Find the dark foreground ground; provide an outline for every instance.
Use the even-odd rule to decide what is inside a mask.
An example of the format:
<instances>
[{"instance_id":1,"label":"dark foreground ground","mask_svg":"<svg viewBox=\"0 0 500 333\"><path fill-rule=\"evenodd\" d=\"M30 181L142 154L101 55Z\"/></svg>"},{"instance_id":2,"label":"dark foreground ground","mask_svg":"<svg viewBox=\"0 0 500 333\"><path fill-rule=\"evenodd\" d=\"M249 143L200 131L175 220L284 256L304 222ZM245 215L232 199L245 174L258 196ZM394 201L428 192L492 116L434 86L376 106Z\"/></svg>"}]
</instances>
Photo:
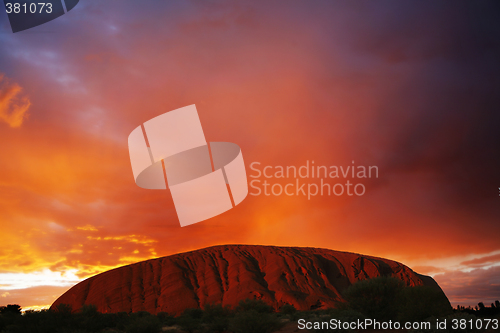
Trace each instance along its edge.
<instances>
[{"instance_id":1,"label":"dark foreground ground","mask_svg":"<svg viewBox=\"0 0 500 333\"><path fill-rule=\"evenodd\" d=\"M351 322L364 321L367 317L360 312L349 309L333 309L302 311L297 311L291 306L283 306L278 313L262 301L247 300L241 302L238 308L232 309L218 305L208 306L205 310L195 309L188 309L180 316L176 317L163 313L153 315L146 312L105 314L97 312L95 307L87 306L79 312L73 313L69 306L60 306L57 311L49 310L35 312L30 310L21 315L19 308L11 307L10 311L3 311L0 315L0 333L135 333L158 333L162 332L179 333L264 333L323 332L420 332L424 333L437 332L443 333L452 332L499 332L500 312L493 316L482 316L481 310L474 313L455 309L445 316L437 319L441 322L446 319L448 326L448 330L417 330L371 329L349 330L327 329L306 329L304 323L329 322L333 319L343 322ZM450 326L453 321L467 325L461 330L452 330ZM486 330L470 326L480 323L484 325L489 320L490 328ZM435 322L437 317L430 317L422 321ZM494 328L496 322L497 329Z\"/></svg>"}]
</instances>

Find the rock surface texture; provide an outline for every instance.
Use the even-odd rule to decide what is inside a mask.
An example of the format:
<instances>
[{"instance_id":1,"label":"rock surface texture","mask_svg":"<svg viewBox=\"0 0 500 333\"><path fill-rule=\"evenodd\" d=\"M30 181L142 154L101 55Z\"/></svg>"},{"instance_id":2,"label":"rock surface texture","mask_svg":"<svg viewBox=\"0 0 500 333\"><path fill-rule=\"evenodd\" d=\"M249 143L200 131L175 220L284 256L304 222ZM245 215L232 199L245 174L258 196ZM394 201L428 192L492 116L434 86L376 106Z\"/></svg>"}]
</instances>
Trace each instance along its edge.
<instances>
[{"instance_id":1,"label":"rock surface texture","mask_svg":"<svg viewBox=\"0 0 500 333\"><path fill-rule=\"evenodd\" d=\"M342 294L347 287L357 281L382 276L392 276L400 279L410 286L425 285L441 289L432 278L417 274L405 265L391 260L351 253L315 248L285 247L246 245L222 245L149 260L114 269L89 278L75 285L55 301L52 308L60 304L70 304L75 312L85 304L94 304L100 312L128 312L147 311L151 313L166 312L173 314L179 314L187 308L199 308L212 303L234 306L246 298L261 299L277 309L285 304L293 304L299 311L327 307L335 307L338 301L343 301Z\"/></svg>"}]
</instances>

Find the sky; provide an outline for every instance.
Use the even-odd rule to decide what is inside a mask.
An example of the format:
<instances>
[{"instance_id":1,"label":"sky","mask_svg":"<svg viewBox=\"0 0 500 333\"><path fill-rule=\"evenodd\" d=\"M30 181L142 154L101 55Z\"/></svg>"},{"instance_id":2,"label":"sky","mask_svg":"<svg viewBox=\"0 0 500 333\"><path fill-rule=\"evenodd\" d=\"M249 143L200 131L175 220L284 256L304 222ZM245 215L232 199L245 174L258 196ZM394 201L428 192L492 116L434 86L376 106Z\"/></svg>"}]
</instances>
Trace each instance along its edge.
<instances>
[{"instance_id":1,"label":"sky","mask_svg":"<svg viewBox=\"0 0 500 333\"><path fill-rule=\"evenodd\" d=\"M318 247L382 257L399 261L421 274L432 275L454 305L489 304L500 298L500 111L500 10L498 2L415 2L383 1L372 2L308 1L81 1L71 12L41 26L13 34L5 12L0 12L0 305L19 304L24 308L46 307L78 281L109 269L140 261L220 244L250 244ZM240 145L249 180L285 185L298 180L257 177L250 164L260 167L317 165L332 166L377 166L378 177L349 180L364 185L364 195L292 195L249 195L240 205L214 218L181 229L169 190L144 190L135 185L126 140L133 129L153 117L195 103L207 141L227 141ZM346 179L325 179L327 183L346 183ZM319 183L320 179L297 179L304 183Z\"/></svg>"}]
</instances>

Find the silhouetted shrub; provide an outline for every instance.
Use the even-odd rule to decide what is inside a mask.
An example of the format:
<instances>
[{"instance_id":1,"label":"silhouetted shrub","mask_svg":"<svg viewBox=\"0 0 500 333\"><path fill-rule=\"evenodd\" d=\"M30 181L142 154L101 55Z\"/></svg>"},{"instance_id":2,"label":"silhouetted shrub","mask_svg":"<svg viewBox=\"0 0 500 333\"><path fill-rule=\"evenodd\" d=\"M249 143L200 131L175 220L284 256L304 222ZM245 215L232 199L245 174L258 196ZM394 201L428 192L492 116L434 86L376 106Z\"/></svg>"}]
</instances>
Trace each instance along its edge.
<instances>
[{"instance_id":1,"label":"silhouetted shrub","mask_svg":"<svg viewBox=\"0 0 500 333\"><path fill-rule=\"evenodd\" d=\"M295 307L293 305L289 304L284 304L280 309L280 313L287 315L291 315L295 313L297 311Z\"/></svg>"},{"instance_id":2,"label":"silhouetted shrub","mask_svg":"<svg viewBox=\"0 0 500 333\"><path fill-rule=\"evenodd\" d=\"M111 316L108 316L97 311L97 307L94 305L83 305L83 306L78 313L72 316L76 322L74 326L78 327L86 331L91 332L98 332L108 327L114 327L114 323Z\"/></svg>"},{"instance_id":3,"label":"silhouetted shrub","mask_svg":"<svg viewBox=\"0 0 500 333\"><path fill-rule=\"evenodd\" d=\"M15 315L16 316L9 315L10 319L8 325L4 326L0 325L0 332L5 333L31 332L42 333L50 333L57 332L58 326L51 313L47 309L42 311L26 311L23 316ZM0 322L4 315L0 315Z\"/></svg>"},{"instance_id":4,"label":"silhouetted shrub","mask_svg":"<svg viewBox=\"0 0 500 333\"><path fill-rule=\"evenodd\" d=\"M83 315L89 317L94 317L100 314L101 313L97 311L97 306L96 306L92 304L87 304L89 305L83 305L79 312Z\"/></svg>"},{"instance_id":5,"label":"silhouetted shrub","mask_svg":"<svg viewBox=\"0 0 500 333\"><path fill-rule=\"evenodd\" d=\"M347 288L344 294L346 301L345 306L349 309L359 312L369 318L380 320L393 320L397 318L398 306L396 303L400 293L405 286L401 280L390 277L379 277L366 280L359 281Z\"/></svg>"},{"instance_id":6,"label":"silhouetted shrub","mask_svg":"<svg viewBox=\"0 0 500 333\"><path fill-rule=\"evenodd\" d=\"M249 309L251 310L238 312L230 321L229 325L231 332L238 333L269 333L273 332L278 329L281 325L280 321L275 315L268 313L258 311L254 309Z\"/></svg>"},{"instance_id":7,"label":"silhouetted shrub","mask_svg":"<svg viewBox=\"0 0 500 333\"><path fill-rule=\"evenodd\" d=\"M424 320L432 316L435 317L443 317L451 314L452 310L451 306L446 298L440 290L425 286L418 286L414 287L406 287L402 289L397 299L398 313L398 319L401 321L419 321Z\"/></svg>"},{"instance_id":8,"label":"silhouetted shrub","mask_svg":"<svg viewBox=\"0 0 500 333\"><path fill-rule=\"evenodd\" d=\"M156 316L158 317L162 325L167 326L171 326L176 324L176 318L166 312L158 312Z\"/></svg>"},{"instance_id":9,"label":"silhouetted shrub","mask_svg":"<svg viewBox=\"0 0 500 333\"><path fill-rule=\"evenodd\" d=\"M184 316L185 316L197 319L201 319L203 315L203 310L198 308L189 308L191 309L187 309L182 313L181 317Z\"/></svg>"},{"instance_id":10,"label":"silhouetted shrub","mask_svg":"<svg viewBox=\"0 0 500 333\"><path fill-rule=\"evenodd\" d=\"M34 326L38 329L35 330L31 329L27 329L26 332L49 333L56 332L57 328L60 327L61 323L57 321L54 311L47 309L39 311L32 311L25 313L24 317L26 318L26 322L27 327Z\"/></svg>"},{"instance_id":11,"label":"silhouetted shrub","mask_svg":"<svg viewBox=\"0 0 500 333\"><path fill-rule=\"evenodd\" d=\"M193 333L194 332L201 327L202 321L201 319L203 315L203 311L200 309L186 309L177 320L177 323L181 328L189 333Z\"/></svg>"},{"instance_id":12,"label":"silhouetted shrub","mask_svg":"<svg viewBox=\"0 0 500 333\"><path fill-rule=\"evenodd\" d=\"M204 308L202 319L202 321L204 324L204 331L208 333L219 333L223 332L227 330L229 325L229 320L232 316L232 311L228 306L224 307L220 304L207 304Z\"/></svg>"},{"instance_id":13,"label":"silhouetted shrub","mask_svg":"<svg viewBox=\"0 0 500 333\"><path fill-rule=\"evenodd\" d=\"M6 306L0 306L0 314L15 314L19 315L22 313L21 310L21 306L16 304L10 304Z\"/></svg>"},{"instance_id":14,"label":"silhouetted shrub","mask_svg":"<svg viewBox=\"0 0 500 333\"><path fill-rule=\"evenodd\" d=\"M1 331L10 326L16 323L21 316L21 308L19 305L15 304L8 304L10 305L0 307L0 331Z\"/></svg>"},{"instance_id":15,"label":"silhouetted shrub","mask_svg":"<svg viewBox=\"0 0 500 333\"><path fill-rule=\"evenodd\" d=\"M239 302L238 307L237 305L236 310L237 312L253 310L260 313L269 313L273 312L273 308L262 300L252 299L247 299Z\"/></svg>"},{"instance_id":16,"label":"silhouetted shrub","mask_svg":"<svg viewBox=\"0 0 500 333\"><path fill-rule=\"evenodd\" d=\"M150 314L146 312L142 312L139 314L134 314L130 316L129 323L126 325L125 330L128 333L158 333L161 328L161 324L159 318Z\"/></svg>"},{"instance_id":17,"label":"silhouetted shrub","mask_svg":"<svg viewBox=\"0 0 500 333\"><path fill-rule=\"evenodd\" d=\"M427 319L432 316L437 317L442 317L452 313L452 308L442 291L426 286L407 287L401 280L390 277L378 277L371 279L357 282L349 287L346 291L344 295L347 302L341 306L342 308L355 310L369 318L384 321L390 320L409 321L415 321Z\"/></svg>"},{"instance_id":18,"label":"silhouetted shrub","mask_svg":"<svg viewBox=\"0 0 500 333\"><path fill-rule=\"evenodd\" d=\"M58 314L69 315L72 313L72 306L69 304L60 304L55 307L55 312L60 313Z\"/></svg>"}]
</instances>

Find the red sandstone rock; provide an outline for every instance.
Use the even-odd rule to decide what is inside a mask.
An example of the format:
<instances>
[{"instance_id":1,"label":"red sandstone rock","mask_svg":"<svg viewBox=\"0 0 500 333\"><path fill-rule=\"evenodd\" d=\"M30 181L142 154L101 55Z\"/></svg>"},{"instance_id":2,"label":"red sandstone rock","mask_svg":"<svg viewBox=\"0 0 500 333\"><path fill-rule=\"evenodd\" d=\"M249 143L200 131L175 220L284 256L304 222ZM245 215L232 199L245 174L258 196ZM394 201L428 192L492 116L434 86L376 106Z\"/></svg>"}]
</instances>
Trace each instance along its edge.
<instances>
[{"instance_id":1,"label":"red sandstone rock","mask_svg":"<svg viewBox=\"0 0 500 333\"><path fill-rule=\"evenodd\" d=\"M334 307L336 303L343 300L341 294L350 285L357 281L384 275L399 278L409 286L427 285L440 288L432 278L415 273L405 265L391 260L332 250L311 248L240 245L225 245L212 247L145 261L111 270L87 279L77 284L57 299L51 308L61 304L70 304L75 312L85 304L95 304L100 312L128 312L147 311L151 313L166 312L173 314L179 314L187 308L198 308L211 303L235 306L241 300L248 298L255 298L263 300L277 309L286 303L291 304L301 311L321 307Z\"/></svg>"}]
</instances>

